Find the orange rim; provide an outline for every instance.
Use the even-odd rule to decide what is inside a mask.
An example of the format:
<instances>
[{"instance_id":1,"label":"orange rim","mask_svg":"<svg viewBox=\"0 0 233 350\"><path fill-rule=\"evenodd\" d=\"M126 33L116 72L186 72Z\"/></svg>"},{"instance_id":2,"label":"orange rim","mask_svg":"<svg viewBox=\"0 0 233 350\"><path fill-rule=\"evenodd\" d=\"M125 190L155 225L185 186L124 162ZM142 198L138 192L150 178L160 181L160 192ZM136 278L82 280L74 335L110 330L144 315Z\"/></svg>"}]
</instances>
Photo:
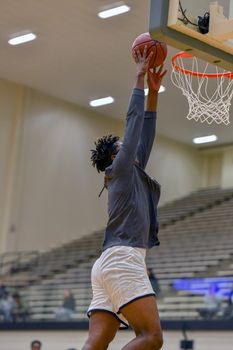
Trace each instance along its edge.
<instances>
[{"instance_id":1,"label":"orange rim","mask_svg":"<svg viewBox=\"0 0 233 350\"><path fill-rule=\"evenodd\" d=\"M180 52L178 53L172 57L172 66L173 66L175 70L182 72L183 74L190 75L198 77L202 77L204 76L210 78L226 77L232 79L233 79L233 73L228 71L229 72L219 73L208 73L194 72L190 70L186 69L183 68L177 65L176 62L177 58L193 58L193 55L187 52Z\"/></svg>"}]
</instances>

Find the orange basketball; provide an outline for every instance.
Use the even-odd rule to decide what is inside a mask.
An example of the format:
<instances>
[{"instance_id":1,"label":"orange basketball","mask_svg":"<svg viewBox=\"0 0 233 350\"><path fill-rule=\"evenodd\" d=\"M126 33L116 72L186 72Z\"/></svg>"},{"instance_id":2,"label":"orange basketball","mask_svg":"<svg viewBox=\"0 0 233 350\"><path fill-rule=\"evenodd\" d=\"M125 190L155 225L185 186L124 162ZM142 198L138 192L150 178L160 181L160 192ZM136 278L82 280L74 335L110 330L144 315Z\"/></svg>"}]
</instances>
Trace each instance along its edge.
<instances>
[{"instance_id":1,"label":"orange basketball","mask_svg":"<svg viewBox=\"0 0 233 350\"><path fill-rule=\"evenodd\" d=\"M138 49L142 55L145 45L147 46L147 57L153 51L153 55L151 59L150 58L149 68L152 68L160 66L165 60L167 55L167 45L164 43L156 40L151 37L149 33L144 33L140 35L134 40L132 47L132 53L136 50Z\"/></svg>"}]
</instances>

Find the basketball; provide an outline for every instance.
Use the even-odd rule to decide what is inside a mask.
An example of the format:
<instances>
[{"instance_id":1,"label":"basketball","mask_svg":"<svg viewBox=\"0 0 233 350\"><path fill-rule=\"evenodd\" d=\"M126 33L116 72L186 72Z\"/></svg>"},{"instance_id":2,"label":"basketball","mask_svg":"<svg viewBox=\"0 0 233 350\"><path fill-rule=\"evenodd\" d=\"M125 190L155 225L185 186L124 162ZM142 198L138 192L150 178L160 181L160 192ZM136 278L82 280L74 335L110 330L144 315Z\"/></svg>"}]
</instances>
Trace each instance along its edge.
<instances>
[{"instance_id":1,"label":"basketball","mask_svg":"<svg viewBox=\"0 0 233 350\"><path fill-rule=\"evenodd\" d=\"M144 33L140 35L134 40L132 47L132 53L133 55L134 51L138 49L142 55L145 46L147 46L147 56L152 52L153 52L153 56L151 57L149 65L149 68L152 68L160 66L165 60L167 55L167 45L163 42L161 42L152 38L149 33Z\"/></svg>"}]
</instances>

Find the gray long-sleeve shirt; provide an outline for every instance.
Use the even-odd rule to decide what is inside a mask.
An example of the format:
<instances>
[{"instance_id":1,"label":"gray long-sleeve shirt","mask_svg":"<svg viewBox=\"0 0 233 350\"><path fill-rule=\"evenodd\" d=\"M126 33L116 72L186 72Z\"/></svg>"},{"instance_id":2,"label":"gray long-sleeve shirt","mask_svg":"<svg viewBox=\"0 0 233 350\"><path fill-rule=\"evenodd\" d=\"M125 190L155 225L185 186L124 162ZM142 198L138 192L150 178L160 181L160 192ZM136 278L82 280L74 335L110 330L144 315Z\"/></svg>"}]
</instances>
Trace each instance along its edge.
<instances>
[{"instance_id":1,"label":"gray long-sleeve shirt","mask_svg":"<svg viewBox=\"0 0 233 350\"><path fill-rule=\"evenodd\" d=\"M117 155L112 164L106 169L105 174L107 179L108 197L108 213L109 217L104 237L103 250L115 246L128 246L144 248L150 248L160 243L157 237L158 230L157 215L157 206L160 195L160 185L146 174L144 170L146 166L152 147L155 135L156 112L144 112L144 90L134 88L127 113L125 134L123 142Z\"/></svg>"}]
</instances>

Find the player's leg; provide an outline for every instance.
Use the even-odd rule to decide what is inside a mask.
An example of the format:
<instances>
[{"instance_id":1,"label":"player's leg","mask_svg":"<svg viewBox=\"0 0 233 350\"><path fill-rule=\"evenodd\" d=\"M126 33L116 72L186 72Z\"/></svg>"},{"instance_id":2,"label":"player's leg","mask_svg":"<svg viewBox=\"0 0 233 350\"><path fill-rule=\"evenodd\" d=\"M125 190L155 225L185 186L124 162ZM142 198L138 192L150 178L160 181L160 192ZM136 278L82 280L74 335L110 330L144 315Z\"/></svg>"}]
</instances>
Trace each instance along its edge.
<instances>
[{"instance_id":1,"label":"player's leg","mask_svg":"<svg viewBox=\"0 0 233 350\"><path fill-rule=\"evenodd\" d=\"M119 328L120 323L117 319L112 313L104 311L96 311L91 313L89 325L89 335L87 340L82 350L106 350L109 344L114 338L116 333Z\"/></svg>"},{"instance_id":2,"label":"player's leg","mask_svg":"<svg viewBox=\"0 0 233 350\"><path fill-rule=\"evenodd\" d=\"M102 256L105 254L102 254L100 258L96 260L93 266L91 275L93 296L92 300L87 313L90 318L89 325L89 333L88 338L84 345L83 350L105 350L108 348L108 344L112 341L119 327L120 323L116 315L113 311L111 301L105 290L103 286L102 270L101 266L102 264Z\"/></svg>"},{"instance_id":3,"label":"player's leg","mask_svg":"<svg viewBox=\"0 0 233 350\"><path fill-rule=\"evenodd\" d=\"M136 337L121 350L160 350L163 344L163 339L159 316L156 302L156 298L153 296L145 296L130 303L122 307L120 310L123 315L128 321L134 330Z\"/></svg>"}]
</instances>

